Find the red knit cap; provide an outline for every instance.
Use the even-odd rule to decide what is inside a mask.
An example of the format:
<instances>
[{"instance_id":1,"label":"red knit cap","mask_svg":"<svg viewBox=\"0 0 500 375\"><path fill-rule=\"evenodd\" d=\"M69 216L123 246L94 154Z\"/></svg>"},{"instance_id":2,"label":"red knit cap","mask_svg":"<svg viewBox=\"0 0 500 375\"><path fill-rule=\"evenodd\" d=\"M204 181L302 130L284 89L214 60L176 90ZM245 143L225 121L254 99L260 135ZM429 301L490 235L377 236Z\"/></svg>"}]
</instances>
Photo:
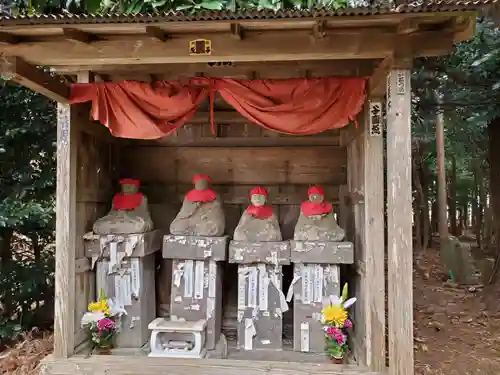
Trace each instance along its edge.
<instances>
[{"instance_id":1,"label":"red knit cap","mask_svg":"<svg viewBox=\"0 0 500 375\"><path fill-rule=\"evenodd\" d=\"M122 179L120 181L121 186L122 185L134 185L138 187L140 186L140 181L136 179L126 178Z\"/></svg>"},{"instance_id":2,"label":"red knit cap","mask_svg":"<svg viewBox=\"0 0 500 375\"><path fill-rule=\"evenodd\" d=\"M308 189L308 195L312 195L315 194L323 196L325 195L325 192L323 188L319 186L313 186Z\"/></svg>"},{"instance_id":3,"label":"red knit cap","mask_svg":"<svg viewBox=\"0 0 500 375\"><path fill-rule=\"evenodd\" d=\"M210 182L210 177L207 175L202 174L198 174L193 177L193 184L196 184L198 181L203 180L209 182Z\"/></svg>"},{"instance_id":4,"label":"red knit cap","mask_svg":"<svg viewBox=\"0 0 500 375\"><path fill-rule=\"evenodd\" d=\"M250 190L250 197L252 197L254 195L261 195L268 196L268 192L266 188L259 186L254 188Z\"/></svg>"}]
</instances>

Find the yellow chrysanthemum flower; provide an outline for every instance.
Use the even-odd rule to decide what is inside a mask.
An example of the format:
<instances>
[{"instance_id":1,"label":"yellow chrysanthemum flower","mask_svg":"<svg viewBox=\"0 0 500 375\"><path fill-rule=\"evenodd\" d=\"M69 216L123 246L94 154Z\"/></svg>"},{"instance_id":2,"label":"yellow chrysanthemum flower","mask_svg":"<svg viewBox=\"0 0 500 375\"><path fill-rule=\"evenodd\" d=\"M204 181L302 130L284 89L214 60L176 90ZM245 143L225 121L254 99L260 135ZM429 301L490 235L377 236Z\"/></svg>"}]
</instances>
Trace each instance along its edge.
<instances>
[{"instance_id":1,"label":"yellow chrysanthemum flower","mask_svg":"<svg viewBox=\"0 0 500 375\"><path fill-rule=\"evenodd\" d=\"M327 322L333 323L335 326L339 327L343 327L345 320L348 318L347 313L344 308L340 305L330 305L323 308L322 312L324 320Z\"/></svg>"},{"instance_id":2,"label":"yellow chrysanthemum flower","mask_svg":"<svg viewBox=\"0 0 500 375\"><path fill-rule=\"evenodd\" d=\"M108 304L106 300L101 300L97 302L93 302L88 305L88 310L91 312L101 312L107 314L109 314L109 308Z\"/></svg>"}]
</instances>

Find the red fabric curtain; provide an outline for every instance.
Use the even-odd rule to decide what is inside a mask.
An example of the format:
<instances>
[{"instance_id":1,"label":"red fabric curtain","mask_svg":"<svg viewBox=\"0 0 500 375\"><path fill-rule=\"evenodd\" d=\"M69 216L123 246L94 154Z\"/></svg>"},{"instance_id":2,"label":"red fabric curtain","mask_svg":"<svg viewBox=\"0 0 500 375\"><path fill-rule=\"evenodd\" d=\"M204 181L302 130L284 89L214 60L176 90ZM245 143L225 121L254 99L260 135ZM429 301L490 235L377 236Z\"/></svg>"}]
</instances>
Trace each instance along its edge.
<instances>
[{"instance_id":1,"label":"red fabric curtain","mask_svg":"<svg viewBox=\"0 0 500 375\"><path fill-rule=\"evenodd\" d=\"M310 135L347 125L360 112L366 96L365 91L366 80L362 78L330 78L274 80L244 80L196 78L186 82L161 82L154 86L147 83L126 81L118 83L75 84L72 89L71 103L92 102L92 119L99 121L110 129L113 135L124 138L153 139L166 136L192 118L200 104L210 96L211 101L216 91L239 112L253 122L273 131L294 135Z\"/></svg>"},{"instance_id":2,"label":"red fabric curtain","mask_svg":"<svg viewBox=\"0 0 500 375\"><path fill-rule=\"evenodd\" d=\"M205 86L184 85L179 82L160 82L154 86L146 83L129 81L125 81L118 83L75 84L72 88L70 103L92 102L91 118L100 122L107 127L114 136L125 138L144 139L155 139L168 135L193 117L198 107L208 97L210 90Z\"/></svg>"},{"instance_id":3,"label":"red fabric curtain","mask_svg":"<svg viewBox=\"0 0 500 375\"><path fill-rule=\"evenodd\" d=\"M306 79L271 80L242 80L220 79L215 82L216 88L222 97L239 112L253 122L273 131L293 135L313 135L331 129L340 128L348 124L361 111L365 98L365 79L361 78L346 79L329 77L330 78Z\"/></svg>"}]
</instances>

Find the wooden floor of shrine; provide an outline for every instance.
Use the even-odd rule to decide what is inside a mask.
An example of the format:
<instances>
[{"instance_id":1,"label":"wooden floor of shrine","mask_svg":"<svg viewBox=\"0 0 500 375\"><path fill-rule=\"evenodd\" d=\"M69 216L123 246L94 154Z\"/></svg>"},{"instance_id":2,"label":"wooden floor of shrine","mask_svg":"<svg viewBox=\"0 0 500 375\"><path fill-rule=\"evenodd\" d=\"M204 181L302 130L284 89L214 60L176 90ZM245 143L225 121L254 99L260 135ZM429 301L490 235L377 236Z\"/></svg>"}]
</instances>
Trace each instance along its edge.
<instances>
[{"instance_id":1,"label":"wooden floor of shrine","mask_svg":"<svg viewBox=\"0 0 500 375\"><path fill-rule=\"evenodd\" d=\"M140 349L114 349L111 355L90 355L87 349L82 349L80 353L64 360L54 360L49 356L43 362L41 375L177 375L340 375L381 375L357 365L351 359L352 364L340 365L332 364L322 352L321 354L294 352L291 345L285 344L282 351L273 351L259 350L247 352L236 350L235 341L229 340L226 345L220 343L226 340L221 340L214 351L209 351L205 359L148 358L149 349L147 345Z\"/></svg>"},{"instance_id":2,"label":"wooden floor of shrine","mask_svg":"<svg viewBox=\"0 0 500 375\"><path fill-rule=\"evenodd\" d=\"M89 356L75 355L67 359L54 359L49 356L43 361L41 375L170 375L310 375L380 375L355 365L338 365L327 363L297 362L296 358L292 361L264 361L248 359L243 360L223 359L191 359L151 358L147 357L140 355L95 355Z\"/></svg>"}]
</instances>

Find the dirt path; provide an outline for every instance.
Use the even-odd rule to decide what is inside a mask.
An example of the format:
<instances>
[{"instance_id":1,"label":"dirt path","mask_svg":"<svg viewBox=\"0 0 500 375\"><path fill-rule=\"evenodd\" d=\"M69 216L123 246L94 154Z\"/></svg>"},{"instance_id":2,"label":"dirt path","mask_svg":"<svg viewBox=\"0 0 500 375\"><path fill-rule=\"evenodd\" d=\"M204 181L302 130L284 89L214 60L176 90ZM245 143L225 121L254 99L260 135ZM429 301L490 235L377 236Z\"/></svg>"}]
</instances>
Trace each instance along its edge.
<instances>
[{"instance_id":1,"label":"dirt path","mask_svg":"<svg viewBox=\"0 0 500 375\"><path fill-rule=\"evenodd\" d=\"M485 298L488 292L484 291L480 288L465 288L449 282L445 282L446 276L440 265L438 253L435 249L430 249L417 257L414 275L415 365L417 375L465 375L473 374L500 375L500 338L500 313L491 309L487 310ZM500 299L496 304L500 307Z\"/></svg>"}]
</instances>

